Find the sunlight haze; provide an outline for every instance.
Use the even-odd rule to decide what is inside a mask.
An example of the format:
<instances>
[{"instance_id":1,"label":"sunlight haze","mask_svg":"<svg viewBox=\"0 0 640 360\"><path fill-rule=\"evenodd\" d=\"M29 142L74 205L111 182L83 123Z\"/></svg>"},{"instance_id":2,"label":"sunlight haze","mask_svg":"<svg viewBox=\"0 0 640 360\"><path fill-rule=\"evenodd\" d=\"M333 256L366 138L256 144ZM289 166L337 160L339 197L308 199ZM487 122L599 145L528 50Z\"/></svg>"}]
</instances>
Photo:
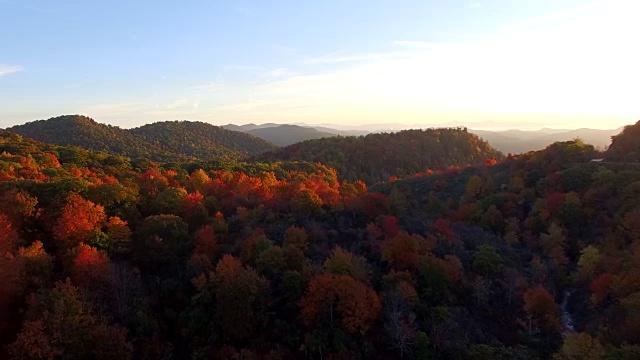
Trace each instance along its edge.
<instances>
[{"instance_id":1,"label":"sunlight haze","mask_svg":"<svg viewBox=\"0 0 640 360\"><path fill-rule=\"evenodd\" d=\"M640 119L637 85L640 81L640 50L637 46L639 1L546 1L526 2L504 1L330 1L319 3L288 1L188 1L180 2L122 1L96 2L0 0L0 128L63 114L83 114L101 121L127 128L162 120L202 120L218 125L230 123L290 123L358 125L369 124L402 124L414 126L460 125L499 129L580 128L613 129Z\"/></svg>"}]
</instances>

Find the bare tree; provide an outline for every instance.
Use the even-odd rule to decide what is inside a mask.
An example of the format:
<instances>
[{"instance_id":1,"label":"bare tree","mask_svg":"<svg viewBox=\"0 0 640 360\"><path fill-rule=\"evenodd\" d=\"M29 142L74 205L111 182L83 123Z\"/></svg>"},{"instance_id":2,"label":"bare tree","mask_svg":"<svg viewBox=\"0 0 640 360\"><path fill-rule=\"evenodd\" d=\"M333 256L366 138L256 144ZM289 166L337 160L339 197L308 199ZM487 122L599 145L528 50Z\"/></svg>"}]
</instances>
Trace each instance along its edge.
<instances>
[{"instance_id":1,"label":"bare tree","mask_svg":"<svg viewBox=\"0 0 640 360\"><path fill-rule=\"evenodd\" d=\"M386 294L384 305L386 319L385 324L385 328L392 340L394 348L398 350L401 358L412 351L414 346L417 333L415 322L417 316L411 310L407 302L405 295L397 289L393 289Z\"/></svg>"}]
</instances>

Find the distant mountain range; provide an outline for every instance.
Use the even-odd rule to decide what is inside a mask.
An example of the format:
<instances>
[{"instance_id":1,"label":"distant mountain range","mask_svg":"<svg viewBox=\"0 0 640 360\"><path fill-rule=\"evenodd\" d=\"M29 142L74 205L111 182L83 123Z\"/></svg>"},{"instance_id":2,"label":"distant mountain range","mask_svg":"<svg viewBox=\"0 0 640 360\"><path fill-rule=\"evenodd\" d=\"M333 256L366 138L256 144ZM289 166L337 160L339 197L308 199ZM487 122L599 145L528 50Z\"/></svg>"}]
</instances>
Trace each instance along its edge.
<instances>
[{"instance_id":1,"label":"distant mountain range","mask_svg":"<svg viewBox=\"0 0 640 360\"><path fill-rule=\"evenodd\" d=\"M281 124L268 123L259 125L253 124L239 125L229 124L222 127L229 130L244 132L266 140L279 146L288 146L302 141L337 136L360 136L369 134L369 131L357 130L342 130L319 126L313 126L293 124Z\"/></svg>"},{"instance_id":2,"label":"distant mountain range","mask_svg":"<svg viewBox=\"0 0 640 360\"><path fill-rule=\"evenodd\" d=\"M469 130L481 137L497 149L504 153L520 153L544 149L549 145L559 141L570 141L579 138L601 150L606 149L611 143L611 138L621 132L623 128L608 130L586 129L569 130L549 129L543 129L536 131L511 130L503 131Z\"/></svg>"},{"instance_id":3,"label":"distant mountain range","mask_svg":"<svg viewBox=\"0 0 640 360\"><path fill-rule=\"evenodd\" d=\"M599 149L603 150L611 144L611 138L621 132L623 128L607 130L589 129L585 128L576 130L543 128L539 130L515 130L493 131L468 129L490 143L496 149L504 153L522 153L530 151L540 150L557 141L567 141L580 138ZM284 124L267 123L259 125L254 124L240 125L231 124L222 126L227 129L244 132L266 140L280 146L288 146L302 141L335 136L362 136L371 133L382 133L398 131L399 124L385 124L391 128L381 129L379 125L372 125L369 131L365 130L347 130L321 126L301 124ZM365 129L365 125L356 128Z\"/></svg>"},{"instance_id":4,"label":"distant mountain range","mask_svg":"<svg viewBox=\"0 0 640 360\"><path fill-rule=\"evenodd\" d=\"M335 125L341 128L333 128L325 125L289 124L278 124L274 123L238 125L231 124L221 127L202 122L184 121L168 121L154 123L131 129L125 129L100 123L88 117L79 115L67 115L44 120L40 120L13 127L8 130L33 139L57 145L73 145L97 151L107 151L135 158L146 158L156 161L179 161L217 157L246 158L305 141L334 137L364 136L371 133L397 133L398 124L385 124L391 128L383 130L379 127L385 125L357 126ZM535 131L515 130L498 131L478 130L468 130L487 142L495 149L505 154L510 153L514 154L543 149L554 142L572 140L578 137L604 151L611 143L611 138L621 132L623 128L610 130L581 129L573 130L544 128ZM377 146L386 146L382 141Z\"/></svg>"}]
</instances>

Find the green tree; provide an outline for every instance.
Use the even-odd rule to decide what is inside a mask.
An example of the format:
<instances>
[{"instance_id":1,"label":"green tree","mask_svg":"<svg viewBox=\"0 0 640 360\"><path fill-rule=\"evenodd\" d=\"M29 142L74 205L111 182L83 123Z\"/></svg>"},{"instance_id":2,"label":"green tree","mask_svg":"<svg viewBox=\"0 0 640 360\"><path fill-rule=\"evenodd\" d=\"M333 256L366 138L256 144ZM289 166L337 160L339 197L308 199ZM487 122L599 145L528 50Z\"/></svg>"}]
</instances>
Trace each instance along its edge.
<instances>
[{"instance_id":1,"label":"green tree","mask_svg":"<svg viewBox=\"0 0 640 360\"><path fill-rule=\"evenodd\" d=\"M502 263L502 257L495 248L489 245L480 245L475 253L473 257L473 266L474 270L481 274L488 276L494 276L498 271Z\"/></svg>"},{"instance_id":2,"label":"green tree","mask_svg":"<svg viewBox=\"0 0 640 360\"><path fill-rule=\"evenodd\" d=\"M84 302L78 290L67 279L67 282L58 282L53 289L41 291L29 307L23 327L16 340L8 349L14 359L55 359L59 358L78 359L110 359L121 360L132 359L132 347L126 340L126 334L125 330L117 326L110 325L98 319L93 312L90 305Z\"/></svg>"}]
</instances>

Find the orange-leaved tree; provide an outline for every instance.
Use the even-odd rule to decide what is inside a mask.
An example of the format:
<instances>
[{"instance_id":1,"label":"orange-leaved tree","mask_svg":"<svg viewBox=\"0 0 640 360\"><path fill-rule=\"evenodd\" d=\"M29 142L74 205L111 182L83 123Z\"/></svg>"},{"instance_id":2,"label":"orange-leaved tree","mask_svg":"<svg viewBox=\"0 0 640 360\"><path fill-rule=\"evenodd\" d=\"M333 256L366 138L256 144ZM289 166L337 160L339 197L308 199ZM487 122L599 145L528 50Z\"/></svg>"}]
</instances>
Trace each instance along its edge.
<instances>
[{"instance_id":1,"label":"orange-leaved tree","mask_svg":"<svg viewBox=\"0 0 640 360\"><path fill-rule=\"evenodd\" d=\"M106 219L103 207L86 200L79 195L74 193L69 193L65 199L65 203L59 216L55 221L53 228L53 235L60 249L68 249L77 246L79 243L88 241L92 235L92 230L98 229L102 226Z\"/></svg>"},{"instance_id":2,"label":"orange-leaved tree","mask_svg":"<svg viewBox=\"0 0 640 360\"><path fill-rule=\"evenodd\" d=\"M311 279L304 297L300 301L302 322L308 326L320 326L327 324L332 329L339 318L343 327L347 332L364 334L378 316L381 308L381 304L379 296L365 284L354 279L347 275L336 276L322 273Z\"/></svg>"}]
</instances>

